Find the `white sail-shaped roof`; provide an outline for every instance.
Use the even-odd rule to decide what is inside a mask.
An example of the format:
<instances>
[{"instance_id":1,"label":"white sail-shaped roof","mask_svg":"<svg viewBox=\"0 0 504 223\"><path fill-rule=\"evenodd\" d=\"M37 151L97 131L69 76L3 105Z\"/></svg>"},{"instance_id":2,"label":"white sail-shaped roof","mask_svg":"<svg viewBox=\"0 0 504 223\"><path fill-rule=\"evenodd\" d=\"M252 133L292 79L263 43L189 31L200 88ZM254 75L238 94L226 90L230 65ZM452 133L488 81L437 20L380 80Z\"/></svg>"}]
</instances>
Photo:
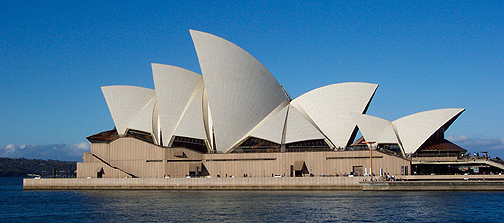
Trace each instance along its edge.
<instances>
[{"instance_id":1,"label":"white sail-shaped roof","mask_svg":"<svg viewBox=\"0 0 504 223\"><path fill-rule=\"evenodd\" d=\"M390 144L395 143L399 143L397 134L395 131L394 126L393 124L389 124L384 130L383 133L380 138L379 143L388 143Z\"/></svg>"},{"instance_id":2,"label":"white sail-shaped roof","mask_svg":"<svg viewBox=\"0 0 504 223\"><path fill-rule=\"evenodd\" d=\"M152 130L153 136L157 145L161 145L162 147L160 140L161 136L160 127L160 122L159 118L157 104L157 100L155 104L154 104L152 116Z\"/></svg>"},{"instance_id":3,"label":"white sail-shaped roof","mask_svg":"<svg viewBox=\"0 0 504 223\"><path fill-rule=\"evenodd\" d=\"M398 141L391 121L386 120L378 117L362 114L356 113L351 114L363 136L366 141L380 143L398 143Z\"/></svg>"},{"instance_id":4,"label":"white sail-shaped roof","mask_svg":"<svg viewBox=\"0 0 504 223\"><path fill-rule=\"evenodd\" d=\"M207 139L205 131L203 116L203 90L204 84L202 79L195 89L193 95L190 100L189 106L187 108L183 113L183 116L180 122L175 131L174 135L202 139Z\"/></svg>"},{"instance_id":5,"label":"white sail-shaped roof","mask_svg":"<svg viewBox=\"0 0 504 223\"><path fill-rule=\"evenodd\" d=\"M283 130L285 125L287 112L289 106L285 106L281 111L277 113L272 117L265 123L255 131L254 132L251 136L263 139L280 144L282 143L282 138Z\"/></svg>"},{"instance_id":6,"label":"white sail-shaped roof","mask_svg":"<svg viewBox=\"0 0 504 223\"><path fill-rule=\"evenodd\" d=\"M377 84L352 82L329 85L310 91L291 101L277 81L261 63L248 53L231 42L207 33L191 30L191 34L200 64L202 75L178 67L152 63L155 90L131 86L105 86L102 90L119 135L124 136L129 128L152 133L155 143L170 147L175 135L206 140L207 145L211 151L228 152L250 137L259 138L284 145L305 140L324 139L330 147L346 147L350 144L358 127L367 141L374 141L378 143L398 143L405 153L414 153L434 134L439 137L451 124L464 110L459 108L432 110L411 115L392 122L376 117L364 115L377 88Z\"/></svg>"},{"instance_id":7,"label":"white sail-shaped roof","mask_svg":"<svg viewBox=\"0 0 504 223\"><path fill-rule=\"evenodd\" d=\"M148 111L143 109L155 98L155 92L154 90L141 87L131 86L105 86L101 88L109 109L119 135L124 136L131 122L135 119L147 119L152 116L152 111L149 115L149 117L137 117L142 110ZM147 114L147 112L142 112L143 116ZM141 124L143 131L145 126L145 125ZM151 133L151 130L146 131Z\"/></svg>"},{"instance_id":8,"label":"white sail-shaped roof","mask_svg":"<svg viewBox=\"0 0 504 223\"><path fill-rule=\"evenodd\" d=\"M302 95L294 100L300 107L298 110L302 110L312 119L315 124L330 140L336 147L344 147L350 144L350 140L356 124L350 114L353 113L365 113L378 85L378 84L350 82L330 85L318 88Z\"/></svg>"},{"instance_id":9,"label":"white sail-shaped roof","mask_svg":"<svg viewBox=\"0 0 504 223\"><path fill-rule=\"evenodd\" d=\"M465 109L459 108L451 108L449 109L441 109L421 112L401 118L392 122L401 141L405 153L413 153L430 137L440 129L444 128L445 131L449 126Z\"/></svg>"},{"instance_id":10,"label":"white sail-shaped roof","mask_svg":"<svg viewBox=\"0 0 504 223\"><path fill-rule=\"evenodd\" d=\"M296 108L291 105L289 109L288 117L287 117L285 142L286 144L294 142L301 141L317 139L323 139L325 138L318 129L299 112Z\"/></svg>"},{"instance_id":11,"label":"white sail-shaped roof","mask_svg":"<svg viewBox=\"0 0 504 223\"><path fill-rule=\"evenodd\" d=\"M213 125L214 129L216 150L223 152L227 152L268 115L283 102L288 100L281 87L276 80L264 66L252 56L241 48L230 42L219 37L203 32L191 30L190 32L195 46L205 84L208 97L208 101L211 111Z\"/></svg>"},{"instance_id":12,"label":"white sail-shaped roof","mask_svg":"<svg viewBox=\"0 0 504 223\"><path fill-rule=\"evenodd\" d=\"M209 143L208 144L211 148L208 149L212 151L214 150L213 146L214 144L213 129L213 125L210 108L208 102L208 95L206 91L206 87L204 87L203 92L203 102L202 106L203 112L203 119L205 127L206 134L208 138Z\"/></svg>"},{"instance_id":13,"label":"white sail-shaped roof","mask_svg":"<svg viewBox=\"0 0 504 223\"><path fill-rule=\"evenodd\" d=\"M174 66L153 63L152 68L157 101L158 112L160 123L160 128L164 146L170 146L172 137L179 122L181 120L184 109L189 105L189 101L198 84L202 80L202 76L198 74L188 70Z\"/></svg>"},{"instance_id":14,"label":"white sail-shaped roof","mask_svg":"<svg viewBox=\"0 0 504 223\"><path fill-rule=\"evenodd\" d=\"M153 121L154 107L156 103L156 99L155 94L154 96L144 107L137 115L135 115L132 121L128 126L129 129L133 129L140 130L145 132L152 133L153 129L152 125Z\"/></svg>"}]
</instances>

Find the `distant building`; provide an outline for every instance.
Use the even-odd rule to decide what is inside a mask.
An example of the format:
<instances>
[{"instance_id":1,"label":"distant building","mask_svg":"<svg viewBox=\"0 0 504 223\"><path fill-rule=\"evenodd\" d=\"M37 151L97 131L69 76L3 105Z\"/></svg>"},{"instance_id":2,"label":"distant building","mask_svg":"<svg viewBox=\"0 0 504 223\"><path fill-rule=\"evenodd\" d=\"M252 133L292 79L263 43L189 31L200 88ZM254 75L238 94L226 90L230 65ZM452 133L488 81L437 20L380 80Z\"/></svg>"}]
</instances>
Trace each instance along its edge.
<instances>
[{"instance_id":1,"label":"distant building","mask_svg":"<svg viewBox=\"0 0 504 223\"><path fill-rule=\"evenodd\" d=\"M378 85L369 83L344 83L334 84L315 89L292 100L284 89L261 63L248 53L231 42L207 33L190 30L201 68L202 75L174 66L158 64L152 64L155 89L130 86L111 86L101 87L115 125L115 129L90 136L91 153L84 153L83 161L77 165L77 177L163 177L208 176L216 177L245 176L278 176L365 175L370 167L369 145L373 146L373 174L388 173L396 175L413 173L411 166L413 157L430 157L434 156L459 157L467 151L444 139L444 132L464 110L460 108L442 109L417 113L391 122L383 119L365 114ZM354 141L359 128L363 136L360 140Z\"/></svg>"}]
</instances>

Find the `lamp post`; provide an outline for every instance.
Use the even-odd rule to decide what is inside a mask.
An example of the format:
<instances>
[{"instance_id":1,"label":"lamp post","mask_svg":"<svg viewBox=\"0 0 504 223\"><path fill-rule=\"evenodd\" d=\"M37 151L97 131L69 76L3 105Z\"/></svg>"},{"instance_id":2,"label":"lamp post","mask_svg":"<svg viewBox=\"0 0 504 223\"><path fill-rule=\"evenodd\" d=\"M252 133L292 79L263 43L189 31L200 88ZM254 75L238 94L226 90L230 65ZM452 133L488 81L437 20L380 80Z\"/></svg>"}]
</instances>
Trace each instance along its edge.
<instances>
[{"instance_id":1,"label":"lamp post","mask_svg":"<svg viewBox=\"0 0 504 223\"><path fill-rule=\"evenodd\" d=\"M369 141L368 142L364 142L366 145L367 143L370 151L370 179L371 181L373 180L372 163L372 144L376 143L375 142Z\"/></svg>"}]
</instances>

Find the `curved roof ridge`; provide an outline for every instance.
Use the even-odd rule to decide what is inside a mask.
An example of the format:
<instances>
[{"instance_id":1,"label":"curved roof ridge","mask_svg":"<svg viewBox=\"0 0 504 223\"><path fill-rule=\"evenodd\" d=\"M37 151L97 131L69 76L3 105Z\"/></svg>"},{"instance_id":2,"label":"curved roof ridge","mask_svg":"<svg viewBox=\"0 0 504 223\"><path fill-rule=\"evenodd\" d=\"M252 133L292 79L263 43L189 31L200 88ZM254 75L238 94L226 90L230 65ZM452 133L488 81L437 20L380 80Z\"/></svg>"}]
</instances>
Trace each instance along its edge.
<instances>
[{"instance_id":1,"label":"curved roof ridge","mask_svg":"<svg viewBox=\"0 0 504 223\"><path fill-rule=\"evenodd\" d=\"M299 111L295 106L291 104L288 112L286 124L285 137L285 144L301 141L319 139L326 139L326 137L316 125L314 125L313 121L306 117L303 113L303 111Z\"/></svg>"},{"instance_id":2,"label":"curved roof ridge","mask_svg":"<svg viewBox=\"0 0 504 223\"><path fill-rule=\"evenodd\" d=\"M374 85L378 86L378 84L365 82L342 82L340 83L336 83L319 87L311 90L301 95L294 99L292 100L294 100L303 96L310 93L311 92L319 90L326 88L328 88L336 85L340 86L344 85L363 84L367 84Z\"/></svg>"},{"instance_id":3,"label":"curved roof ridge","mask_svg":"<svg viewBox=\"0 0 504 223\"><path fill-rule=\"evenodd\" d=\"M134 119L155 96L155 90L147 88L134 86L124 85L113 85L111 86L105 86L101 87L101 89L106 101L110 112L118 133L121 136L125 135L128 128L130 124Z\"/></svg>"},{"instance_id":4,"label":"curved roof ridge","mask_svg":"<svg viewBox=\"0 0 504 223\"><path fill-rule=\"evenodd\" d=\"M345 147L351 144L355 136L357 123L351 117L350 113L365 113L370 102L378 86L377 84L358 82L347 82L345 83L340 83L324 86L310 91L293 100L291 103L301 107L302 109L329 139L335 147Z\"/></svg>"},{"instance_id":5,"label":"curved roof ridge","mask_svg":"<svg viewBox=\"0 0 504 223\"><path fill-rule=\"evenodd\" d=\"M391 143L390 132L385 132L392 130L389 126L392 125L392 122L379 117L363 114L356 113L352 113L352 118L356 121L359 128L366 141L373 141L379 143ZM396 143L398 142L394 132L392 132L393 136L392 142Z\"/></svg>"},{"instance_id":6,"label":"curved roof ridge","mask_svg":"<svg viewBox=\"0 0 504 223\"><path fill-rule=\"evenodd\" d=\"M190 99L199 83L202 79L202 76L194 72L177 66L151 63L157 100L158 112L160 123L160 127L164 146L170 146L172 137L182 117L184 110L190 102Z\"/></svg>"},{"instance_id":7,"label":"curved roof ridge","mask_svg":"<svg viewBox=\"0 0 504 223\"><path fill-rule=\"evenodd\" d=\"M191 96L183 111L180 119L176 126L174 133L175 135L206 140L208 140L204 123L203 116L203 80L201 79Z\"/></svg>"},{"instance_id":8,"label":"curved roof ridge","mask_svg":"<svg viewBox=\"0 0 504 223\"><path fill-rule=\"evenodd\" d=\"M259 138L273 142L278 144L282 144L283 129L285 128L285 124L288 108L288 103L284 103L286 104L282 104L269 115L262 121L253 129L251 131L249 135L253 137Z\"/></svg>"},{"instance_id":9,"label":"curved roof ridge","mask_svg":"<svg viewBox=\"0 0 504 223\"><path fill-rule=\"evenodd\" d=\"M443 133L465 109L461 108L447 108L445 109L438 109L420 112L398 119L392 122L404 149L405 153L413 153L417 151L424 142L444 126Z\"/></svg>"},{"instance_id":10,"label":"curved roof ridge","mask_svg":"<svg viewBox=\"0 0 504 223\"><path fill-rule=\"evenodd\" d=\"M157 101L156 96L154 95L149 102L147 102L139 112L133 118L129 125L128 124L128 129L134 129L139 130L153 134L152 124L154 107Z\"/></svg>"},{"instance_id":11,"label":"curved roof ridge","mask_svg":"<svg viewBox=\"0 0 504 223\"><path fill-rule=\"evenodd\" d=\"M247 52L238 46L224 39L211 34L205 33L200 31L190 30L200 65L206 88L210 109L212 113L216 149L222 152L226 152L230 149L284 101L288 100L279 83L267 69L255 58Z\"/></svg>"},{"instance_id":12,"label":"curved roof ridge","mask_svg":"<svg viewBox=\"0 0 504 223\"><path fill-rule=\"evenodd\" d=\"M449 110L462 112L465 111L465 108L442 108L440 109L436 109L423 111L411 114L400 118L393 121L394 122L399 121L399 120L407 118L411 116L414 116L426 113L429 113L437 111L441 111L445 110L447 111Z\"/></svg>"}]
</instances>

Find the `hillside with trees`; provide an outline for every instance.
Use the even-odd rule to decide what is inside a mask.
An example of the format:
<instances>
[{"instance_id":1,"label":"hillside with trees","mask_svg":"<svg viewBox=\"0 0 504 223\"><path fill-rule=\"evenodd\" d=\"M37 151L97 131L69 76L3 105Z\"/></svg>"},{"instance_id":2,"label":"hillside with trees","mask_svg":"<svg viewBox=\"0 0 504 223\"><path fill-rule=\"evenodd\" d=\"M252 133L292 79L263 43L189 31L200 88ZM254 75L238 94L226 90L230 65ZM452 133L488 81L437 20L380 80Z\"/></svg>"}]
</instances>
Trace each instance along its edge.
<instances>
[{"instance_id":1,"label":"hillside with trees","mask_svg":"<svg viewBox=\"0 0 504 223\"><path fill-rule=\"evenodd\" d=\"M43 177L75 177L76 165L77 162L73 161L46 160L36 159L17 158L13 159L9 158L0 158L0 177L28 177L28 174L32 174L39 175Z\"/></svg>"}]
</instances>

